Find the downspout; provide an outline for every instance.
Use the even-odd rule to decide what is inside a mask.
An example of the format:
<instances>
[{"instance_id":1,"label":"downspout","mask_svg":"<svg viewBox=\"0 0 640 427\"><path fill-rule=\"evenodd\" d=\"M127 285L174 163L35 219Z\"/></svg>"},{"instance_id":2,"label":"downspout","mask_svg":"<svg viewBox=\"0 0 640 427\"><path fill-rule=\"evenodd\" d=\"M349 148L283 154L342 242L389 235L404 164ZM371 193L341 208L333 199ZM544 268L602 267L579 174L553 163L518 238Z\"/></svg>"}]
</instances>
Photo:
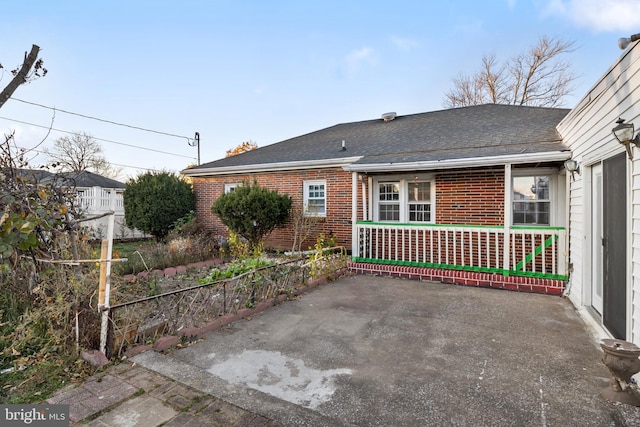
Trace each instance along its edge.
<instances>
[{"instance_id":1,"label":"downspout","mask_svg":"<svg viewBox=\"0 0 640 427\"><path fill-rule=\"evenodd\" d=\"M352 252L352 257L359 257L359 244L357 224L357 214L358 208L357 204L358 194L358 172L352 172L352 242L351 246Z\"/></svg>"},{"instance_id":2,"label":"downspout","mask_svg":"<svg viewBox=\"0 0 640 427\"><path fill-rule=\"evenodd\" d=\"M570 249L571 239L570 235L571 227L571 180L574 178L565 170L565 218L564 222L565 230L565 238L564 247L559 249L564 250L564 271L560 271L559 274L568 274L568 280L565 286L565 288L562 294L563 297L568 297L570 293L571 287L573 280L573 269L570 260Z\"/></svg>"},{"instance_id":3,"label":"downspout","mask_svg":"<svg viewBox=\"0 0 640 427\"><path fill-rule=\"evenodd\" d=\"M504 230L503 237L504 235L503 254L503 275L508 276L509 274L511 235L510 235L512 219L512 171L511 164L505 164L505 169L504 176L505 182L504 186L505 190L504 199Z\"/></svg>"}]
</instances>

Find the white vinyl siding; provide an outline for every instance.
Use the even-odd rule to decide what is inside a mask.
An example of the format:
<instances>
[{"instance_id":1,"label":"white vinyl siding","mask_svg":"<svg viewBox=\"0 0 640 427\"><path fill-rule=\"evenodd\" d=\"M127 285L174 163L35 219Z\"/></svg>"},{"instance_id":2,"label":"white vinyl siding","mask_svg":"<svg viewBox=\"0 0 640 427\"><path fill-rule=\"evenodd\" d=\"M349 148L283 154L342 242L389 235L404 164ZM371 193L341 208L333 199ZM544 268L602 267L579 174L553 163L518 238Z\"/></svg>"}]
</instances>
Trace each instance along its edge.
<instances>
[{"instance_id":1,"label":"white vinyl siding","mask_svg":"<svg viewBox=\"0 0 640 427\"><path fill-rule=\"evenodd\" d=\"M573 179L568 175L567 180L569 203L568 221L570 262L573 269L571 276L571 291L568 295L572 303L580 310L591 306L592 243L599 237L592 235L592 192L593 168L603 160L625 151L624 147L614 139L612 131L620 117L635 125L636 131L640 129L640 80L640 44L636 43L622 53L619 58L602 76L557 126L565 144L571 149L573 158L580 164L580 174L575 174ZM628 211L627 227L628 231L627 250L628 257L627 310L627 340L640 346L640 149L632 146L634 161L628 160ZM600 317L592 317L596 323L603 323ZM590 309L583 312L590 313Z\"/></svg>"}]
</instances>

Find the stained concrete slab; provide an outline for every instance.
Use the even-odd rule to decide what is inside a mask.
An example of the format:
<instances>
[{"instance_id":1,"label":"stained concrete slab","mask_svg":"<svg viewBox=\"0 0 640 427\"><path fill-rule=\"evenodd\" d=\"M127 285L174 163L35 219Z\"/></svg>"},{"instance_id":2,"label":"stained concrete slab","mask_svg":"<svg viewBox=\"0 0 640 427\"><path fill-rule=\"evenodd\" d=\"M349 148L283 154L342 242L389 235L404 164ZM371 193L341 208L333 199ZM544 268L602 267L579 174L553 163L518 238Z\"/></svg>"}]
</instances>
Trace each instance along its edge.
<instances>
[{"instance_id":1,"label":"stained concrete slab","mask_svg":"<svg viewBox=\"0 0 640 427\"><path fill-rule=\"evenodd\" d=\"M134 398L125 402L114 411L108 412L97 419L87 424L90 427L111 427L115 426L122 427L154 427L162 425L174 418L178 414L174 409L166 405L160 400L150 396L145 395Z\"/></svg>"},{"instance_id":2,"label":"stained concrete slab","mask_svg":"<svg viewBox=\"0 0 640 427\"><path fill-rule=\"evenodd\" d=\"M46 401L51 404L68 404L70 408L70 420L73 422L78 422L85 418L114 405L134 395L139 390L117 377L108 375L103 378L87 381L82 387L58 394Z\"/></svg>"},{"instance_id":3,"label":"stained concrete slab","mask_svg":"<svg viewBox=\"0 0 640 427\"><path fill-rule=\"evenodd\" d=\"M286 425L386 425L529 425L596 426L619 425L622 421L616 407L600 397L600 390L608 385L609 373L601 362L601 349L568 300L557 297L360 275L342 278L302 297L270 309L248 321L241 321L208 334L204 341L166 355L148 351L134 357L133 362L252 412Z\"/></svg>"}]
</instances>

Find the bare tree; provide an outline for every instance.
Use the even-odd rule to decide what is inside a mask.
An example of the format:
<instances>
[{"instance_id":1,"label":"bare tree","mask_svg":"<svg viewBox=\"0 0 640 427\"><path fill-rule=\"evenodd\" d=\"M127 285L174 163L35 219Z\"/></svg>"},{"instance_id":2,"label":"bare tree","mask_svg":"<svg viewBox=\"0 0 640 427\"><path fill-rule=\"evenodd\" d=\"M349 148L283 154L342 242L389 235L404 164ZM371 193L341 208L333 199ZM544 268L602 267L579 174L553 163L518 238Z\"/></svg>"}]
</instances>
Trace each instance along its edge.
<instances>
[{"instance_id":1,"label":"bare tree","mask_svg":"<svg viewBox=\"0 0 640 427\"><path fill-rule=\"evenodd\" d=\"M117 178L122 169L115 168L108 162L104 156L102 148L96 140L89 134L85 132L79 132L71 135L58 138L54 143L53 150L45 149L42 151L52 160L52 166L60 167L64 171L75 172L88 171L111 178Z\"/></svg>"},{"instance_id":2,"label":"bare tree","mask_svg":"<svg viewBox=\"0 0 640 427\"><path fill-rule=\"evenodd\" d=\"M316 215L310 214L306 206L304 206L294 203L291 209L290 220L293 225L294 231L292 248L291 252L302 251L302 244L313 234L317 231L317 224L321 222L322 218Z\"/></svg>"},{"instance_id":3,"label":"bare tree","mask_svg":"<svg viewBox=\"0 0 640 427\"><path fill-rule=\"evenodd\" d=\"M577 78L571 71L571 63L563 59L566 54L573 52L575 43L551 37L542 36L537 43L525 53L514 56L503 64L499 64L494 55L485 55L482 59L482 69L471 76L462 74L453 79L453 88L445 94L444 107L451 108L489 103L552 107L560 106L573 89L571 83Z\"/></svg>"},{"instance_id":4,"label":"bare tree","mask_svg":"<svg viewBox=\"0 0 640 427\"><path fill-rule=\"evenodd\" d=\"M46 75L47 71L44 67L44 63L42 59L38 59L38 55L40 48L36 45L32 45L32 48L28 55L25 51L25 59L21 66L11 71L12 75L14 76L10 83L4 88L0 94L0 109L4 104L13 94L20 85L39 77ZM0 63L0 69L4 67ZM33 66L33 72L31 70Z\"/></svg>"}]
</instances>

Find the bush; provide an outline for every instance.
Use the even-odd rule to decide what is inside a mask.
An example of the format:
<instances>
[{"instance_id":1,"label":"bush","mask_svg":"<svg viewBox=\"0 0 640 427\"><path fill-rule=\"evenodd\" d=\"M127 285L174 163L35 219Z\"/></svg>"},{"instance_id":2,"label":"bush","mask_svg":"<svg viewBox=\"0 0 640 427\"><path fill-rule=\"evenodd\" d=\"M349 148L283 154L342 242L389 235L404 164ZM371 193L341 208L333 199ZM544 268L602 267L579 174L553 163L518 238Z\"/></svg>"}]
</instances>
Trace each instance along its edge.
<instances>
[{"instance_id":1,"label":"bush","mask_svg":"<svg viewBox=\"0 0 640 427\"><path fill-rule=\"evenodd\" d=\"M125 212L125 221L128 227L138 229L155 237L157 241L163 240L167 235L176 221L195 209L195 196L190 184L176 176L167 172L147 172L127 182L123 197Z\"/></svg>"},{"instance_id":2,"label":"bush","mask_svg":"<svg viewBox=\"0 0 640 427\"><path fill-rule=\"evenodd\" d=\"M224 225L237 234L247 239L252 248L261 247L261 243L264 237L274 229L285 224L289 217L292 201L288 195L280 195L277 190L271 190L260 187L256 181L252 184L246 183L242 186L236 187L234 191L222 195L214 202L211 209L214 214L218 216Z\"/></svg>"}]
</instances>

